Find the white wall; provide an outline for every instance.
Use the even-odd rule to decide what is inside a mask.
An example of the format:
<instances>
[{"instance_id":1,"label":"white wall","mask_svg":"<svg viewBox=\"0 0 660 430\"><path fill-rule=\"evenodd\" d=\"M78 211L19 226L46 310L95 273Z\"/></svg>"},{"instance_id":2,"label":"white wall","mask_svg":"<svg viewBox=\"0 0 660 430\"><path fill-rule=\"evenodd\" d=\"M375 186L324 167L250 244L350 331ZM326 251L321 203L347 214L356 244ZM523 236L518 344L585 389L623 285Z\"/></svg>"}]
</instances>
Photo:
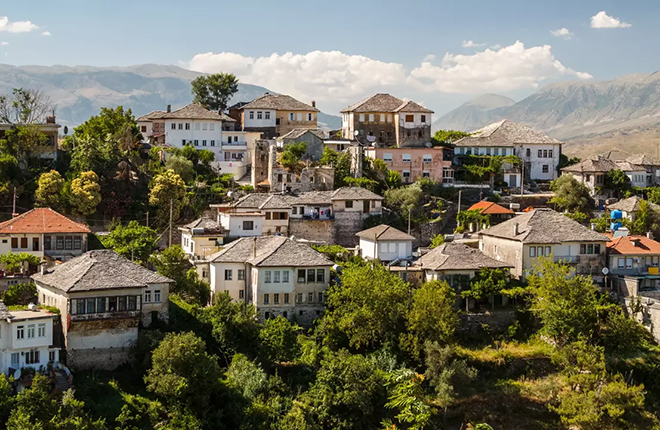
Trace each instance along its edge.
<instances>
[{"instance_id":1,"label":"white wall","mask_svg":"<svg viewBox=\"0 0 660 430\"><path fill-rule=\"evenodd\" d=\"M194 148L211 150L215 152L220 149L223 136L222 125L222 121L200 120L169 119L165 121L165 129L166 143L171 146L179 148L183 147L183 140L194 145L194 141L197 140L199 144ZM190 129L186 131L186 124L190 124ZM172 124L176 124L176 129L172 130ZM203 146L203 140L206 140L206 146ZM213 139L215 146L210 146ZM181 129L179 129L179 124L183 124ZM206 130L203 129L206 124Z\"/></svg>"},{"instance_id":2,"label":"white wall","mask_svg":"<svg viewBox=\"0 0 660 430\"><path fill-rule=\"evenodd\" d=\"M210 263L210 285L212 293L216 296L223 293L227 292L234 301L243 301L240 297L239 291L245 290L247 277L248 273L245 264L239 263ZM225 270L232 270L232 280L225 280ZM238 270L245 270L245 277L242 281L238 279Z\"/></svg>"},{"instance_id":3,"label":"white wall","mask_svg":"<svg viewBox=\"0 0 660 430\"><path fill-rule=\"evenodd\" d=\"M240 237L263 236L263 226L264 216L236 216L232 214L221 212L219 215L220 220L219 221L223 228L229 232L229 236L236 237ZM253 221L253 230L243 230L243 221Z\"/></svg>"},{"instance_id":4,"label":"white wall","mask_svg":"<svg viewBox=\"0 0 660 430\"><path fill-rule=\"evenodd\" d=\"M399 124L401 128L417 128L425 126L430 126L432 121L432 114L428 113L424 114L418 113L408 113L402 112L398 114L399 118ZM413 115L415 121L411 122L405 122L406 115ZM421 116L425 116L425 122L421 122Z\"/></svg>"},{"instance_id":5,"label":"white wall","mask_svg":"<svg viewBox=\"0 0 660 430\"><path fill-rule=\"evenodd\" d=\"M533 180L553 180L557 178L557 167L559 163L561 148L561 144L548 144L544 145L538 144L524 144L521 149L520 145L517 148L517 155L525 161L530 163L530 171L525 173L525 177L529 177ZM551 150L552 150L552 157L538 157L538 150L542 151L542 155ZM548 166L548 171L544 174L543 169L544 164ZM526 156L528 147L530 150L530 157Z\"/></svg>"},{"instance_id":6,"label":"white wall","mask_svg":"<svg viewBox=\"0 0 660 430\"><path fill-rule=\"evenodd\" d=\"M244 121L243 128L260 127L276 127L276 110L252 109L245 109L244 112ZM258 119L258 112L262 112L262 119ZM270 118L266 120L266 112L269 112ZM250 119L250 112L253 112L253 119Z\"/></svg>"}]
</instances>

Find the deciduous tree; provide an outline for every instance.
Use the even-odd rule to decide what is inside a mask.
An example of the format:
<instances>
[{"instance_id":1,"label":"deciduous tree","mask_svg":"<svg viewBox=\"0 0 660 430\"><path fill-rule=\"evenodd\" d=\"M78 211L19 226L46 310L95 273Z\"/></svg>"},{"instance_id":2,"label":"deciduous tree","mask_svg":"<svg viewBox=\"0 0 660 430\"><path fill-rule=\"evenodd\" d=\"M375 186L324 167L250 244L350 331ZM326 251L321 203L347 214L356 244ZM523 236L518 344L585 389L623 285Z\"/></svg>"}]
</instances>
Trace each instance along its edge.
<instances>
[{"instance_id":1,"label":"deciduous tree","mask_svg":"<svg viewBox=\"0 0 660 430\"><path fill-rule=\"evenodd\" d=\"M210 75L202 76L195 79L191 82L192 88L192 93L194 97L194 102L200 104L210 110L218 111L222 111L226 109L230 99L238 90L238 80L235 75L228 73L218 73Z\"/></svg>"},{"instance_id":2,"label":"deciduous tree","mask_svg":"<svg viewBox=\"0 0 660 430\"><path fill-rule=\"evenodd\" d=\"M161 223L165 223L169 218L170 204L172 209L172 214L173 220L178 220L180 215L181 208L185 205L187 200L185 183L181 177L172 170L166 170L165 172L156 176L151 185L149 203L157 208L158 212L158 216Z\"/></svg>"},{"instance_id":3,"label":"deciduous tree","mask_svg":"<svg viewBox=\"0 0 660 430\"><path fill-rule=\"evenodd\" d=\"M38 183L38 187L35 193L35 204L38 206L50 207L55 209L59 208L61 201L61 195L65 182L58 171L53 170L43 173L39 178Z\"/></svg>"},{"instance_id":4,"label":"deciduous tree","mask_svg":"<svg viewBox=\"0 0 660 430\"><path fill-rule=\"evenodd\" d=\"M590 195L588 188L583 184L579 182L571 175L563 175L551 183L551 189L554 193L554 197L550 201L566 211L579 210L583 212L588 212L593 205L593 201Z\"/></svg>"},{"instance_id":5,"label":"deciduous tree","mask_svg":"<svg viewBox=\"0 0 660 430\"><path fill-rule=\"evenodd\" d=\"M98 175L92 171L82 172L79 177L73 180L71 186L70 202L75 211L82 215L89 215L95 212L98 205L101 201L100 187Z\"/></svg>"},{"instance_id":6,"label":"deciduous tree","mask_svg":"<svg viewBox=\"0 0 660 430\"><path fill-rule=\"evenodd\" d=\"M146 262L154 251L156 246L157 236L156 231L148 227L139 224L136 220L128 222L128 225L117 224L108 235L102 238L102 242L105 247L114 251L119 255L137 262Z\"/></svg>"},{"instance_id":7,"label":"deciduous tree","mask_svg":"<svg viewBox=\"0 0 660 430\"><path fill-rule=\"evenodd\" d=\"M295 360L300 354L300 346L297 340L299 328L296 324L291 323L286 319L280 316L279 317L266 320L259 334L259 338L261 346L261 352L264 357L271 362L283 362Z\"/></svg>"}]
</instances>

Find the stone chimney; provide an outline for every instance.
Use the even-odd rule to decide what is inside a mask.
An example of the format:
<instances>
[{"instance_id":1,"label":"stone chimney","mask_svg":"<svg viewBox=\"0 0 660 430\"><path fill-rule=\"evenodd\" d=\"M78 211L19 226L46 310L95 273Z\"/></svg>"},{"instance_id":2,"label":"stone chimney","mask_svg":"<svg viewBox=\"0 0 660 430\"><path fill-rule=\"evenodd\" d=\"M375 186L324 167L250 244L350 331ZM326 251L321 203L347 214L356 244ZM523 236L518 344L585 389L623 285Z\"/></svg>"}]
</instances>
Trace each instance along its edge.
<instances>
[{"instance_id":1,"label":"stone chimney","mask_svg":"<svg viewBox=\"0 0 660 430\"><path fill-rule=\"evenodd\" d=\"M168 104L167 107L167 113L171 113L171 104Z\"/></svg>"},{"instance_id":2,"label":"stone chimney","mask_svg":"<svg viewBox=\"0 0 660 430\"><path fill-rule=\"evenodd\" d=\"M519 225L518 223L514 223L513 226L513 235L516 236L519 234Z\"/></svg>"},{"instance_id":3,"label":"stone chimney","mask_svg":"<svg viewBox=\"0 0 660 430\"><path fill-rule=\"evenodd\" d=\"M315 100L312 100L311 103L312 107L316 108L316 104Z\"/></svg>"},{"instance_id":4,"label":"stone chimney","mask_svg":"<svg viewBox=\"0 0 660 430\"><path fill-rule=\"evenodd\" d=\"M646 234L646 236L647 238L652 240L654 239L653 236L652 232L650 231L649 230Z\"/></svg>"},{"instance_id":5,"label":"stone chimney","mask_svg":"<svg viewBox=\"0 0 660 430\"><path fill-rule=\"evenodd\" d=\"M257 253L257 239L255 236L253 239L252 256L254 258L256 257Z\"/></svg>"}]
</instances>

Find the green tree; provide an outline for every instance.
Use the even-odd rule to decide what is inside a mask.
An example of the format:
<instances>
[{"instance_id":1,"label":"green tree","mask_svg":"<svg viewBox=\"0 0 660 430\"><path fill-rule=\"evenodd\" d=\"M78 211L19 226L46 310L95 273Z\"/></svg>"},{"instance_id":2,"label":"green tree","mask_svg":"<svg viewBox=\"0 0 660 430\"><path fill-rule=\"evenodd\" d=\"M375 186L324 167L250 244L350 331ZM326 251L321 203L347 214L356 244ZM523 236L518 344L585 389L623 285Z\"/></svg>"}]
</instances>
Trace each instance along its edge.
<instances>
[{"instance_id":1,"label":"green tree","mask_svg":"<svg viewBox=\"0 0 660 430\"><path fill-rule=\"evenodd\" d=\"M387 381L390 392L389 400L385 406L391 409L396 409L399 413L395 416L399 422L407 424L407 428L413 430L423 430L429 423L435 411L431 407L425 400L425 394L422 384L424 380L424 375L418 374L412 370L408 369L400 369L388 375ZM388 424L387 428L391 428Z\"/></svg>"},{"instance_id":2,"label":"green tree","mask_svg":"<svg viewBox=\"0 0 660 430\"><path fill-rule=\"evenodd\" d=\"M49 114L53 107L51 100L43 91L34 89L14 88L11 95L0 95L0 121L12 124L35 124L44 123L47 115Z\"/></svg>"},{"instance_id":3,"label":"green tree","mask_svg":"<svg viewBox=\"0 0 660 430\"><path fill-rule=\"evenodd\" d=\"M335 167L338 162L340 154L336 151L332 149L325 145L322 156L319 161L319 164L323 166L328 166Z\"/></svg>"},{"instance_id":4,"label":"green tree","mask_svg":"<svg viewBox=\"0 0 660 430\"><path fill-rule=\"evenodd\" d=\"M554 193L554 197L550 201L562 209L570 211L577 210L584 212L588 212L593 205L593 201L590 195L588 188L583 184L579 182L571 175L564 175L551 182L551 189Z\"/></svg>"},{"instance_id":5,"label":"green tree","mask_svg":"<svg viewBox=\"0 0 660 430\"><path fill-rule=\"evenodd\" d=\"M186 183L191 183L195 176L195 170L193 166L193 162L190 160L181 156L173 155L167 160L165 164L165 168L173 171L181 177Z\"/></svg>"},{"instance_id":6,"label":"green tree","mask_svg":"<svg viewBox=\"0 0 660 430\"><path fill-rule=\"evenodd\" d=\"M435 392L435 403L444 410L446 416L447 408L453 404L457 397L457 387L465 386L477 376L477 370L469 366L465 360L459 360L456 356L454 349L450 346L442 346L436 342L427 342L425 345L425 360L426 368L425 375L431 386Z\"/></svg>"},{"instance_id":7,"label":"green tree","mask_svg":"<svg viewBox=\"0 0 660 430\"><path fill-rule=\"evenodd\" d=\"M153 254L149 257L149 261L154 267L158 273L175 281L170 293L182 295L187 301L204 305L208 302L210 293L209 284L200 279L189 258L183 251L181 245L174 245L159 253Z\"/></svg>"},{"instance_id":8,"label":"green tree","mask_svg":"<svg viewBox=\"0 0 660 430\"><path fill-rule=\"evenodd\" d=\"M434 236L431 241L430 248L435 248L445 243L445 239L443 234L438 234Z\"/></svg>"},{"instance_id":9,"label":"green tree","mask_svg":"<svg viewBox=\"0 0 660 430\"><path fill-rule=\"evenodd\" d=\"M27 305L31 303L37 303L38 298L37 290L35 284L30 282L31 283L25 283L10 285L6 291L2 295L3 302L6 306L23 305Z\"/></svg>"},{"instance_id":10,"label":"green tree","mask_svg":"<svg viewBox=\"0 0 660 430\"><path fill-rule=\"evenodd\" d=\"M27 266L38 267L41 263L41 258L35 255L24 252L18 253L9 252L0 256L0 262L4 267L5 270L16 273L19 272L24 272Z\"/></svg>"},{"instance_id":11,"label":"green tree","mask_svg":"<svg viewBox=\"0 0 660 430\"><path fill-rule=\"evenodd\" d=\"M347 185L345 179L351 177L351 154L347 151L340 154L335 166L334 183L334 188L339 188Z\"/></svg>"},{"instance_id":12,"label":"green tree","mask_svg":"<svg viewBox=\"0 0 660 430\"><path fill-rule=\"evenodd\" d=\"M301 328L296 325L291 323L286 319L280 316L276 318L266 320L259 334L259 338L261 347L261 351L264 357L271 362L283 362L292 361L300 356L300 346L297 340L298 332Z\"/></svg>"},{"instance_id":13,"label":"green tree","mask_svg":"<svg viewBox=\"0 0 660 430\"><path fill-rule=\"evenodd\" d=\"M181 208L186 204L187 199L185 183L181 177L172 170L167 170L155 177L151 185L150 196L149 201L150 205L157 207L159 220L162 223L169 219L170 211L171 210L173 220L178 220L180 215Z\"/></svg>"},{"instance_id":14,"label":"green tree","mask_svg":"<svg viewBox=\"0 0 660 430\"><path fill-rule=\"evenodd\" d=\"M352 348L377 348L389 341L393 344L398 341L397 337L404 329L411 296L410 285L378 263L370 263L365 265L347 264L340 277L341 285L331 287L327 303L328 308L322 320L321 333L326 333L326 342L332 343L344 338Z\"/></svg>"},{"instance_id":15,"label":"green tree","mask_svg":"<svg viewBox=\"0 0 660 430\"><path fill-rule=\"evenodd\" d=\"M301 161L307 151L307 142L300 142L298 143L290 143L285 146L281 154L280 161L283 167L292 172L296 173L300 173L302 169Z\"/></svg>"},{"instance_id":16,"label":"green tree","mask_svg":"<svg viewBox=\"0 0 660 430\"><path fill-rule=\"evenodd\" d=\"M197 412L198 417L202 415L212 403L212 398L221 388L221 371L214 356L209 355L206 351L206 343L191 333L168 333L160 344L154 351L152 357L152 367L148 371L144 378L148 390L178 408Z\"/></svg>"},{"instance_id":17,"label":"green tree","mask_svg":"<svg viewBox=\"0 0 660 430\"><path fill-rule=\"evenodd\" d=\"M242 353L253 357L257 355L259 348L259 336L261 327L257 322L255 307L233 301L228 294L219 294L215 296L213 305L204 309L202 321L211 325L212 338L220 347L223 354L227 357L231 357L236 353Z\"/></svg>"},{"instance_id":18,"label":"green tree","mask_svg":"<svg viewBox=\"0 0 660 430\"><path fill-rule=\"evenodd\" d=\"M32 124L20 125L6 131L2 140L0 140L0 149L5 152L17 158L22 164L26 164L29 157L33 155L37 155L48 150L55 150L56 148L47 148L48 138L40 129L38 125Z\"/></svg>"},{"instance_id":19,"label":"green tree","mask_svg":"<svg viewBox=\"0 0 660 430\"><path fill-rule=\"evenodd\" d=\"M560 154L560 158L558 166L558 170L571 165L578 164L581 160L577 157L572 157L570 158L564 154Z\"/></svg>"},{"instance_id":20,"label":"green tree","mask_svg":"<svg viewBox=\"0 0 660 430\"><path fill-rule=\"evenodd\" d=\"M98 175L92 171L80 173L80 176L72 181L71 186L70 202L75 211L82 215L89 215L95 212L98 205L101 201L100 187Z\"/></svg>"},{"instance_id":21,"label":"green tree","mask_svg":"<svg viewBox=\"0 0 660 430\"><path fill-rule=\"evenodd\" d=\"M35 203L37 206L50 207L56 209L60 207L61 199L61 195L65 182L60 173L55 170L43 173L39 178L38 187L35 193Z\"/></svg>"},{"instance_id":22,"label":"green tree","mask_svg":"<svg viewBox=\"0 0 660 430\"><path fill-rule=\"evenodd\" d=\"M450 130L437 130L432 139L434 145L448 146L465 137L470 136L470 134L462 131Z\"/></svg>"},{"instance_id":23,"label":"green tree","mask_svg":"<svg viewBox=\"0 0 660 430\"><path fill-rule=\"evenodd\" d=\"M603 188L607 189L612 191L617 198L621 198L625 193L627 191L631 189L631 182L629 177L621 170L611 170L606 173Z\"/></svg>"},{"instance_id":24,"label":"green tree","mask_svg":"<svg viewBox=\"0 0 660 430\"><path fill-rule=\"evenodd\" d=\"M268 376L258 364L252 361L246 356L242 354L235 354L227 371L227 381L229 386L241 392L244 397L251 400L255 399L259 394L264 393L267 389Z\"/></svg>"},{"instance_id":25,"label":"green tree","mask_svg":"<svg viewBox=\"0 0 660 430\"><path fill-rule=\"evenodd\" d=\"M655 204L660 204L660 187L656 186L652 187L650 187L646 189L647 193L647 198L648 202Z\"/></svg>"},{"instance_id":26,"label":"green tree","mask_svg":"<svg viewBox=\"0 0 660 430\"><path fill-rule=\"evenodd\" d=\"M510 281L510 276L507 269L482 268L471 282L469 290L461 291L461 296L466 299L473 299L478 302L479 301L490 298L492 299L492 305L494 308L494 301L493 296L501 293L505 289L507 288Z\"/></svg>"},{"instance_id":27,"label":"green tree","mask_svg":"<svg viewBox=\"0 0 660 430\"><path fill-rule=\"evenodd\" d=\"M109 234L101 239L103 246L114 251L118 254L126 258L139 262L146 262L154 251L156 247L157 235L156 231L148 227L140 225L137 221L134 220L129 222L126 226L118 224L111 230Z\"/></svg>"},{"instance_id":28,"label":"green tree","mask_svg":"<svg viewBox=\"0 0 660 430\"><path fill-rule=\"evenodd\" d=\"M194 102L200 104L210 110L217 111L224 111L228 106L229 100L238 90L238 80L235 75L228 73L218 73L214 74L202 76L195 79L191 82L192 89L192 93L194 97Z\"/></svg>"},{"instance_id":29,"label":"green tree","mask_svg":"<svg viewBox=\"0 0 660 430\"><path fill-rule=\"evenodd\" d=\"M15 406L15 402L16 398L13 395L13 390L8 379L3 373L0 377L0 428L5 428L6 424L11 413Z\"/></svg>"}]
</instances>

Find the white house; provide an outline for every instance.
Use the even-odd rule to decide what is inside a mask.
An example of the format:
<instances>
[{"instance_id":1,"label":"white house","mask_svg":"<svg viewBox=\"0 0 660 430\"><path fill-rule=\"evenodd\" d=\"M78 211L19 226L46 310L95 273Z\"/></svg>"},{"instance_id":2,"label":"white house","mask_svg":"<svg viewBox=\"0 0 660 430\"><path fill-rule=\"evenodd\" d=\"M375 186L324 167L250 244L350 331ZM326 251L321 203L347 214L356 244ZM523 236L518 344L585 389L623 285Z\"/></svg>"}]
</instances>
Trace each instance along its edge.
<instances>
[{"instance_id":1,"label":"white house","mask_svg":"<svg viewBox=\"0 0 660 430\"><path fill-rule=\"evenodd\" d=\"M209 257L211 291L214 296L223 293L228 294L235 301L254 304L261 319L266 319L277 316L288 318L295 317L298 322L306 326L322 313L326 291L330 278L330 269L334 263L329 259L309 246L281 236L268 236L266 237L242 238L227 245L224 249Z\"/></svg>"},{"instance_id":2,"label":"white house","mask_svg":"<svg viewBox=\"0 0 660 430\"><path fill-rule=\"evenodd\" d=\"M455 142L455 148L454 152L457 157L473 155L488 156L501 156L516 155L524 161L524 172L525 178L536 180L547 181L556 179L558 175L557 171L561 154L562 142L521 124L515 123L509 120L504 120L489 125L472 133L468 136ZM512 172L504 179L513 187L519 187L521 183L511 183L520 176Z\"/></svg>"},{"instance_id":3,"label":"white house","mask_svg":"<svg viewBox=\"0 0 660 430\"><path fill-rule=\"evenodd\" d=\"M265 216L262 212L240 212L233 210L228 211L218 213L218 222L227 233L227 236L232 237L243 237L262 236Z\"/></svg>"},{"instance_id":4,"label":"white house","mask_svg":"<svg viewBox=\"0 0 660 430\"><path fill-rule=\"evenodd\" d=\"M400 259L407 259L412 258L412 252L414 237L390 226L382 224L377 226L357 233L359 240L360 255L366 259L377 259L381 261L388 262Z\"/></svg>"},{"instance_id":5,"label":"white house","mask_svg":"<svg viewBox=\"0 0 660 430\"><path fill-rule=\"evenodd\" d=\"M193 259L201 259L218 251L223 242L223 238L224 230L220 224L215 220L206 217L202 217L194 221L179 228L181 232L181 244L183 251Z\"/></svg>"},{"instance_id":6,"label":"white house","mask_svg":"<svg viewBox=\"0 0 660 430\"><path fill-rule=\"evenodd\" d=\"M59 362L59 347L54 346L53 331L53 324L55 319L59 319L59 315L35 307L31 310L8 311L4 303L0 302L0 371L6 375L12 376L15 371L27 367L31 367L37 370L45 370L48 364L53 364Z\"/></svg>"},{"instance_id":7,"label":"white house","mask_svg":"<svg viewBox=\"0 0 660 430\"><path fill-rule=\"evenodd\" d=\"M278 194L255 193L251 193L230 204L221 204L209 205L213 208L217 208L219 217L223 212L232 213L260 213L265 217L263 218L262 231L263 235L271 235L278 234L287 235L289 230L289 220L292 210L291 201L295 200L294 196Z\"/></svg>"},{"instance_id":8,"label":"white house","mask_svg":"<svg viewBox=\"0 0 660 430\"><path fill-rule=\"evenodd\" d=\"M113 369L127 361L130 357L132 347L137 340L139 326L149 326L156 318L168 322L168 306L169 286L174 281L133 263L109 250L91 251L55 267L32 276L37 288L38 299L41 304L57 307L60 311L63 324L64 345L67 353L67 364L71 367Z\"/></svg>"}]
</instances>

